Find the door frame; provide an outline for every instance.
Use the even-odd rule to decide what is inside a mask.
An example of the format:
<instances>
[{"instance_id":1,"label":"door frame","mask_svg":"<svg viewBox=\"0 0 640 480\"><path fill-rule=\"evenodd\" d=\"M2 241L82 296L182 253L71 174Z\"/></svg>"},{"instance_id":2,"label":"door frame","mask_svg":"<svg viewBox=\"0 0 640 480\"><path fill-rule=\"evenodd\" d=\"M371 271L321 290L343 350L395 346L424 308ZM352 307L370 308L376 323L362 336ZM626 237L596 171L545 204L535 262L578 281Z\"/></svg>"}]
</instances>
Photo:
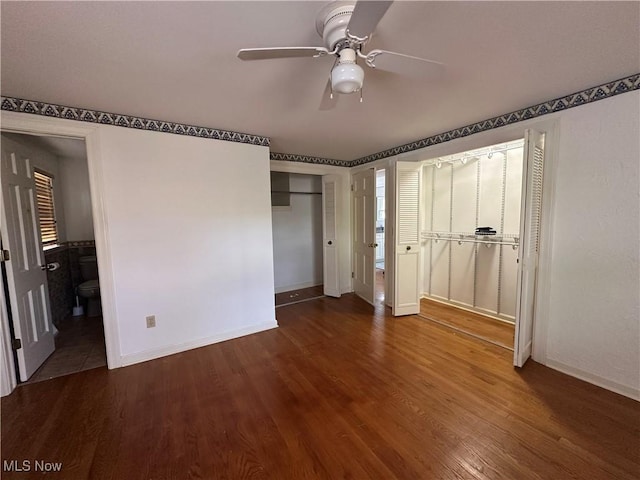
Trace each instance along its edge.
<instances>
[{"instance_id":1,"label":"door frame","mask_svg":"<svg viewBox=\"0 0 640 480\"><path fill-rule=\"evenodd\" d=\"M533 340L531 357L534 361L547 365L547 342L549 302L551 287L550 271L552 259L553 217L553 209L555 194L555 180L559 155L560 118L557 114L543 119L537 118L474 134L384 159L361 167L378 166L382 169L384 164L393 164L394 160L413 161L421 161L432 158L482 148L488 145L503 143L524 137L525 130L532 129L545 133L545 152L543 178L543 192L540 231L540 245L534 307L535 311L533 323ZM394 214L396 207L395 202L390 213Z\"/></svg>"},{"instance_id":2,"label":"door frame","mask_svg":"<svg viewBox=\"0 0 640 480\"><path fill-rule=\"evenodd\" d=\"M313 175L324 177L330 175L338 177L336 184L336 232L338 247L338 273L339 293L344 294L352 291L351 274L351 225L350 208L345 208L345 203L349 197L347 193L350 188L351 177L349 168L329 165L275 160L270 160L269 171Z\"/></svg>"},{"instance_id":3,"label":"door frame","mask_svg":"<svg viewBox=\"0 0 640 480\"><path fill-rule=\"evenodd\" d=\"M115 296L107 218L104 208L104 186L100 140L100 126L64 119L43 117L22 113L2 111L1 116L2 132L27 134L42 136L61 136L84 140L86 145L96 249L100 274L100 282L107 364L110 370L122 366L119 338L119 332L115 304ZM5 358L10 358L10 362L1 362L0 371L2 390L1 395L8 395L16 386L15 367L11 353L11 342L8 328L7 305L4 295L0 295L0 311L2 315L0 354Z\"/></svg>"}]
</instances>

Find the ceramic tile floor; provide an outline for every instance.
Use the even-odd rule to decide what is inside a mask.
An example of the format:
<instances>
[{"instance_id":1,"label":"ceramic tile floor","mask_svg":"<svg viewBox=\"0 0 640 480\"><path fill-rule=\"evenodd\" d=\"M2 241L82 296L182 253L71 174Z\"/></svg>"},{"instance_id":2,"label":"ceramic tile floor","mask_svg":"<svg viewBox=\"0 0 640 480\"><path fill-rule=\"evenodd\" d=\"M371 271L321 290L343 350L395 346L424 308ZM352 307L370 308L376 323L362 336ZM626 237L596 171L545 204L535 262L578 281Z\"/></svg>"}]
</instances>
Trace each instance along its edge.
<instances>
[{"instance_id":1,"label":"ceramic tile floor","mask_svg":"<svg viewBox=\"0 0 640 480\"><path fill-rule=\"evenodd\" d=\"M106 355L102 317L83 317L70 317L61 322L58 328L59 332L55 340L56 350L34 374L27 383L33 383L98 367L106 366Z\"/></svg>"}]
</instances>

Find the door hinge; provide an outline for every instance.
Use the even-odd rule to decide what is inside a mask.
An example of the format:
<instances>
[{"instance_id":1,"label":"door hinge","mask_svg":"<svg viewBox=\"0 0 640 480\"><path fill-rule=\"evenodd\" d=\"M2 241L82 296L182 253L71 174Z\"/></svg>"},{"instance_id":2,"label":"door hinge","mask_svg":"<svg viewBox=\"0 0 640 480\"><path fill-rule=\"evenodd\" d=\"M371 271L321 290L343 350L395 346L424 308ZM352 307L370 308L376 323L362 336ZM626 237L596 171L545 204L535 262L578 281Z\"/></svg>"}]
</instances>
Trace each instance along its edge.
<instances>
[{"instance_id":1,"label":"door hinge","mask_svg":"<svg viewBox=\"0 0 640 480\"><path fill-rule=\"evenodd\" d=\"M351 273L351 278L354 278L355 274L354 276L354 272Z\"/></svg>"},{"instance_id":2,"label":"door hinge","mask_svg":"<svg viewBox=\"0 0 640 480\"><path fill-rule=\"evenodd\" d=\"M8 250L0 250L0 261L2 261L2 262L10 260L10 254Z\"/></svg>"},{"instance_id":3,"label":"door hinge","mask_svg":"<svg viewBox=\"0 0 640 480\"><path fill-rule=\"evenodd\" d=\"M13 351L14 350L18 350L22 348L21 340L16 338L17 339L13 339L12 344Z\"/></svg>"},{"instance_id":4,"label":"door hinge","mask_svg":"<svg viewBox=\"0 0 640 480\"><path fill-rule=\"evenodd\" d=\"M351 190L353 193L354 189L354 184L351 184Z\"/></svg>"}]
</instances>

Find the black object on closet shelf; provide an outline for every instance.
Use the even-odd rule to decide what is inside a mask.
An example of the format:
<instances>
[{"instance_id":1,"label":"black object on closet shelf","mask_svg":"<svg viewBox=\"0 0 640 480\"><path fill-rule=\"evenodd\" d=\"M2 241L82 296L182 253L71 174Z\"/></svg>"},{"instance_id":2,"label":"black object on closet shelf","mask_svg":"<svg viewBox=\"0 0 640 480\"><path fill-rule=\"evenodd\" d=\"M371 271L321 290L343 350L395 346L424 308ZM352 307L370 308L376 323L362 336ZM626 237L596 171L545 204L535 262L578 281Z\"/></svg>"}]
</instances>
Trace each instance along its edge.
<instances>
[{"instance_id":1,"label":"black object on closet shelf","mask_svg":"<svg viewBox=\"0 0 640 480\"><path fill-rule=\"evenodd\" d=\"M475 231L475 235L483 236L490 235L495 235L497 234L496 230L492 227L477 227Z\"/></svg>"}]
</instances>

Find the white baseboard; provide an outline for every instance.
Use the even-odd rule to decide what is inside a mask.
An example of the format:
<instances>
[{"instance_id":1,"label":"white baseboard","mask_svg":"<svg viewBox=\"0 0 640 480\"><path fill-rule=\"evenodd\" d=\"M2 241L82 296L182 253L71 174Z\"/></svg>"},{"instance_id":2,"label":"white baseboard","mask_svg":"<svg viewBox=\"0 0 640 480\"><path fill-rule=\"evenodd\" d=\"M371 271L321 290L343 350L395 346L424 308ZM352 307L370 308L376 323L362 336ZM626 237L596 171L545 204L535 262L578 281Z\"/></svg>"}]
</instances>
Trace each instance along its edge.
<instances>
[{"instance_id":1,"label":"white baseboard","mask_svg":"<svg viewBox=\"0 0 640 480\"><path fill-rule=\"evenodd\" d=\"M265 322L234 330L227 331L216 335L187 342L181 344L171 345L159 348L121 356L121 366L127 366L155 359L174 354L205 346L271 329L278 327L277 320L269 322Z\"/></svg>"},{"instance_id":2,"label":"white baseboard","mask_svg":"<svg viewBox=\"0 0 640 480\"><path fill-rule=\"evenodd\" d=\"M612 381L608 379L559 362L551 359L547 358L545 363L548 367L598 386L635 400L640 401L640 389L635 388Z\"/></svg>"},{"instance_id":3,"label":"white baseboard","mask_svg":"<svg viewBox=\"0 0 640 480\"><path fill-rule=\"evenodd\" d=\"M301 283L297 284L278 287L275 287L275 292L276 294L284 292L296 290L322 285L322 280L318 281L314 281Z\"/></svg>"}]
</instances>

